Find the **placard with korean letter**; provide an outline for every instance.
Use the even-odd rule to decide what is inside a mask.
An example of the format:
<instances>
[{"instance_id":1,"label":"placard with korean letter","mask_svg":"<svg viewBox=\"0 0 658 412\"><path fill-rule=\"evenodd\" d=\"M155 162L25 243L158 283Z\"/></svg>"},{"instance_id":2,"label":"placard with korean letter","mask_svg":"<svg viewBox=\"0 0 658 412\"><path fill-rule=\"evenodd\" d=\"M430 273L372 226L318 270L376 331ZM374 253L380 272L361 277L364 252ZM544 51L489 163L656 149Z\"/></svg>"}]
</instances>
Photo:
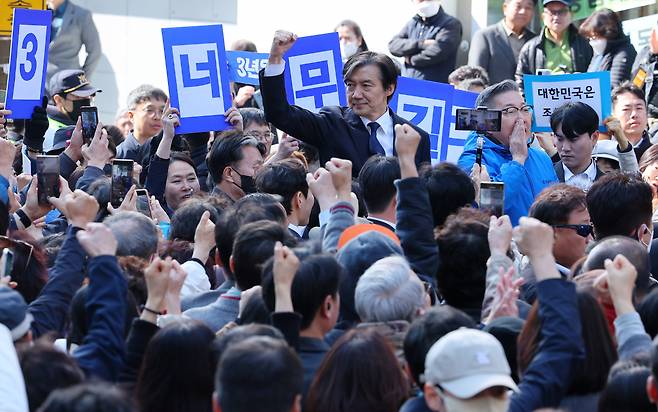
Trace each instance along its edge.
<instances>
[{"instance_id":1,"label":"placard with korean letter","mask_svg":"<svg viewBox=\"0 0 658 412\"><path fill-rule=\"evenodd\" d=\"M342 64L338 32L331 33L298 38L292 48L284 55L286 66L284 74L288 100L290 104L299 106L316 113L324 106L346 106L345 86L342 77Z\"/></svg>"},{"instance_id":2,"label":"placard with korean letter","mask_svg":"<svg viewBox=\"0 0 658 412\"><path fill-rule=\"evenodd\" d=\"M266 53L261 53L241 51L226 51L230 76L233 81L239 83L253 85L259 85L259 71L267 66L267 63L269 55Z\"/></svg>"},{"instance_id":3,"label":"placard with korean letter","mask_svg":"<svg viewBox=\"0 0 658 412\"><path fill-rule=\"evenodd\" d=\"M14 9L13 24L10 51L10 61L6 100L6 107L13 112L9 117L17 119L25 119L30 118L35 106L41 106L41 101L44 93L48 56L48 50L50 42L50 27L52 19L51 11L20 9Z\"/></svg>"},{"instance_id":4,"label":"placard with korean letter","mask_svg":"<svg viewBox=\"0 0 658 412\"><path fill-rule=\"evenodd\" d=\"M433 163L445 160L448 152L447 142L445 140L448 135L449 125L452 112L452 106L454 90L453 86L446 84L403 77L399 77L396 90L388 105L396 114L427 132L430 139L430 156Z\"/></svg>"},{"instance_id":5,"label":"placard with korean letter","mask_svg":"<svg viewBox=\"0 0 658 412\"><path fill-rule=\"evenodd\" d=\"M552 132L550 125L550 117L554 110L565 103L579 101L588 105L596 111L599 117L599 131L606 131L607 129L603 123L604 119L611 114L611 87L610 72L600 72L541 76L531 75L524 75L524 82L527 104L533 106L533 119L532 132Z\"/></svg>"},{"instance_id":6,"label":"placard with korean letter","mask_svg":"<svg viewBox=\"0 0 658 412\"><path fill-rule=\"evenodd\" d=\"M227 129L231 127L225 120L224 113L232 104L230 85L222 25L198 26L170 28L162 28L164 52L171 106L180 109L181 126L176 129L176 133L188 133Z\"/></svg>"}]
</instances>

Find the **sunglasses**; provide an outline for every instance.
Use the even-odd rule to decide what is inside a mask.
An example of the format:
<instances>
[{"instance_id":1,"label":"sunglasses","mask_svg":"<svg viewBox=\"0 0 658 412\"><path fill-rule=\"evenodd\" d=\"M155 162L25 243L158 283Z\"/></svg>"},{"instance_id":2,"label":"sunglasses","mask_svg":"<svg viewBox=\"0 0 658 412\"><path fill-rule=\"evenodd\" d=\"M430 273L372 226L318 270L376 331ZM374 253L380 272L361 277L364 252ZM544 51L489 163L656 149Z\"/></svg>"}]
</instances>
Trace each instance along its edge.
<instances>
[{"instance_id":1,"label":"sunglasses","mask_svg":"<svg viewBox=\"0 0 658 412\"><path fill-rule=\"evenodd\" d=\"M24 273L27 269L31 259L33 251L33 245L27 242L20 240L14 239L8 238L10 237L0 235L0 250L3 249L8 248L14 252L21 248L25 251L27 251L27 257L25 265L23 269Z\"/></svg>"},{"instance_id":2,"label":"sunglasses","mask_svg":"<svg viewBox=\"0 0 658 412\"><path fill-rule=\"evenodd\" d=\"M575 230L578 235L585 238L593 234L593 225L582 224L578 225L574 224L560 224L558 225L553 225L554 228L565 228Z\"/></svg>"}]
</instances>

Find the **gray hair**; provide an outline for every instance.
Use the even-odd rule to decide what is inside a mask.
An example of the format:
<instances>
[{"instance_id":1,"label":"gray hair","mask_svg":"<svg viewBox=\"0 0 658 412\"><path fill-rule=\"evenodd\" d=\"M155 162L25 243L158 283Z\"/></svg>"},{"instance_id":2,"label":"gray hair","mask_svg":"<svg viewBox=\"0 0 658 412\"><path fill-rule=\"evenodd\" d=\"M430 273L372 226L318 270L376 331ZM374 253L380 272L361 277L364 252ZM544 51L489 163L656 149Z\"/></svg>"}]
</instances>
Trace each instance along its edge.
<instances>
[{"instance_id":1,"label":"gray hair","mask_svg":"<svg viewBox=\"0 0 658 412\"><path fill-rule=\"evenodd\" d=\"M157 100L168 101L168 97L166 93L162 90L151 85L145 84L139 86L135 89L130 92L128 96L127 102L127 106L128 110L134 110L138 104L148 100Z\"/></svg>"},{"instance_id":2,"label":"gray hair","mask_svg":"<svg viewBox=\"0 0 658 412\"><path fill-rule=\"evenodd\" d=\"M424 289L420 280L414 281L410 279L411 268L405 258L398 256L392 256L378 260L360 277L355 290L355 301L356 311L362 322L381 322L405 320L410 322L415 318L418 309L422 306L424 297Z\"/></svg>"},{"instance_id":3,"label":"gray hair","mask_svg":"<svg viewBox=\"0 0 658 412\"><path fill-rule=\"evenodd\" d=\"M490 109L493 102L494 98L499 95L506 92L513 91L520 92L518 85L513 81L508 79L490 86L483 90L479 95L476 101L476 107L484 106Z\"/></svg>"},{"instance_id":4,"label":"gray hair","mask_svg":"<svg viewBox=\"0 0 658 412\"><path fill-rule=\"evenodd\" d=\"M152 220L140 213L136 212L120 212L106 218L103 223L110 228L117 241L118 245L116 255L119 256L136 256L148 260L152 255L156 253L158 244L158 232L156 227Z\"/></svg>"}]
</instances>

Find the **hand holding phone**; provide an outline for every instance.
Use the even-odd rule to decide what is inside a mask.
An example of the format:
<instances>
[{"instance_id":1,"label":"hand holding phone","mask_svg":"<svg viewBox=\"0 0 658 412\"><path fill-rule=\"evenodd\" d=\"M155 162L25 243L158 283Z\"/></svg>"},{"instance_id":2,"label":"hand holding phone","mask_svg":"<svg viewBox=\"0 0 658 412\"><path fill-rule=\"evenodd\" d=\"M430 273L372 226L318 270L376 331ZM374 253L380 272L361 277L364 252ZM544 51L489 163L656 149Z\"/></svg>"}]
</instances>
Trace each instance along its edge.
<instances>
[{"instance_id":1,"label":"hand holding phone","mask_svg":"<svg viewBox=\"0 0 658 412\"><path fill-rule=\"evenodd\" d=\"M60 185L59 176L60 170L59 157L50 155L37 155L37 161L38 203L42 205L49 205L48 197L59 197L60 193Z\"/></svg>"},{"instance_id":2,"label":"hand holding phone","mask_svg":"<svg viewBox=\"0 0 658 412\"><path fill-rule=\"evenodd\" d=\"M122 203L126 195L132 186L133 161L128 159L115 159L112 163L112 172L111 195L111 204L114 208L118 208Z\"/></svg>"},{"instance_id":3,"label":"hand holding phone","mask_svg":"<svg viewBox=\"0 0 658 412\"><path fill-rule=\"evenodd\" d=\"M80 108L81 112L82 128L83 143L88 145L90 144L95 134L96 129L98 125L98 117L97 108L93 106L84 106Z\"/></svg>"},{"instance_id":4,"label":"hand holding phone","mask_svg":"<svg viewBox=\"0 0 658 412\"><path fill-rule=\"evenodd\" d=\"M498 132L501 130L502 112L499 110L491 110L484 108L477 109L457 109L456 114L456 130L465 130L481 132Z\"/></svg>"},{"instance_id":5,"label":"hand holding phone","mask_svg":"<svg viewBox=\"0 0 658 412\"><path fill-rule=\"evenodd\" d=\"M500 217L503 215L504 203L504 183L500 182L480 182L480 198L479 205L480 209L491 212L494 216Z\"/></svg>"},{"instance_id":6,"label":"hand holding phone","mask_svg":"<svg viewBox=\"0 0 658 412\"><path fill-rule=\"evenodd\" d=\"M150 218L152 218L152 215L150 207L150 202L148 193L146 189L136 189L135 193L137 197L136 204L137 211L141 213Z\"/></svg>"}]
</instances>

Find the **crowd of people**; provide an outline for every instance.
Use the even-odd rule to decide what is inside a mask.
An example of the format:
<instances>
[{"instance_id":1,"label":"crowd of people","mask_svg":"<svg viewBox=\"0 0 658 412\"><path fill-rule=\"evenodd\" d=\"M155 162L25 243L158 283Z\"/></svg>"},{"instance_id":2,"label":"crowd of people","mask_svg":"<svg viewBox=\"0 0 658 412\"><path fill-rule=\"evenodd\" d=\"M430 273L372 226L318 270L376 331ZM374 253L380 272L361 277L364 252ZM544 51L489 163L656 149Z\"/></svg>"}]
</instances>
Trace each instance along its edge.
<instances>
[{"instance_id":1,"label":"crowd of people","mask_svg":"<svg viewBox=\"0 0 658 412\"><path fill-rule=\"evenodd\" d=\"M543 32L538 36L528 29L537 5L533 0L504 0L504 20L474 34L467 66L454 68L462 23L445 13L438 0L412 0L418 14L389 43L391 54L401 57L403 75L443 82L478 92L477 106L501 111L501 131L471 134L457 163L430 164L430 135L399 116L387 107L400 75L400 63L385 54L369 51L360 26L348 19L338 24L348 105L323 107L317 114L286 102L283 56L298 39L292 32L276 31L259 86L233 84L234 104L225 114L230 131L175 134L184 121L163 90L146 84L132 90L114 125L98 125L89 141L84 139L81 114L100 91L85 75L94 62L52 73L44 100L27 120L6 121L11 108L0 108L0 412L300 411L445 412L493 411L656 411L658 401L658 299L658 229L658 150L651 127L657 117L656 82L633 82L640 71L653 76L658 55L658 23L652 32L649 47L637 55L621 30L618 16L608 9L595 12L576 29L567 0L543 0ZM582 102L567 102L551 114L551 133L530 133L533 108L524 101L521 79L539 69L557 72L611 71L613 111L601 133L597 111ZM57 191L43 193L48 181L38 163L39 154L54 155L59 162ZM481 190L491 183L504 184L501 216L482 206ZM116 203L115 160L133 162L127 190ZM60 20L65 13L89 14L66 0L54 2L53 31L68 29ZM253 43L241 39L231 49L255 51Z\"/></svg>"}]
</instances>

